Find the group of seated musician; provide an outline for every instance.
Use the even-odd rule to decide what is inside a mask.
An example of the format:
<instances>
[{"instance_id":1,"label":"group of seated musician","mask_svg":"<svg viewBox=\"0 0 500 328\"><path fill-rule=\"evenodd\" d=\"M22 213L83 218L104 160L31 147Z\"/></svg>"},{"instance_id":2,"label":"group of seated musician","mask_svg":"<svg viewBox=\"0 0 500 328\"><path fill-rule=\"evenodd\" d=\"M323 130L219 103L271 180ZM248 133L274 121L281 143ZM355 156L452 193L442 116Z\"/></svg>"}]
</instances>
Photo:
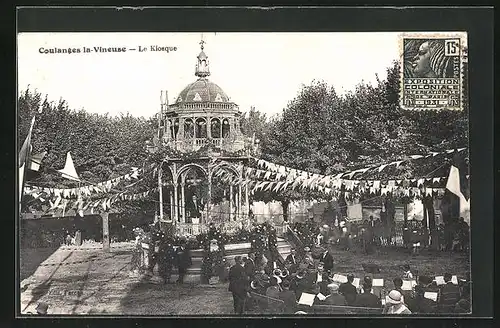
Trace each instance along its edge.
<instances>
[{"instance_id":1,"label":"group of seated musician","mask_svg":"<svg viewBox=\"0 0 500 328\"><path fill-rule=\"evenodd\" d=\"M296 313L299 308L299 302L303 293L315 295L312 305L322 305L345 306L363 308L379 308L381 313L390 315L409 314L466 313L470 312L470 285L469 278L460 280L448 273L439 279L421 275L415 280L407 264L402 275L393 279L393 288L384 293L385 287L374 287L373 278L368 276L358 280L353 274L348 274L343 281L338 279L338 275L334 274L333 268L326 270L326 263L330 266L329 260L322 260L328 256L321 256L319 263L314 261L306 248L306 255L299 258L294 251L287 257L285 267L279 268L275 261L264 267L257 267L250 281L250 291L266 296L272 299L278 299L284 302L284 313ZM274 311L270 301L269 310Z\"/></svg>"}]
</instances>

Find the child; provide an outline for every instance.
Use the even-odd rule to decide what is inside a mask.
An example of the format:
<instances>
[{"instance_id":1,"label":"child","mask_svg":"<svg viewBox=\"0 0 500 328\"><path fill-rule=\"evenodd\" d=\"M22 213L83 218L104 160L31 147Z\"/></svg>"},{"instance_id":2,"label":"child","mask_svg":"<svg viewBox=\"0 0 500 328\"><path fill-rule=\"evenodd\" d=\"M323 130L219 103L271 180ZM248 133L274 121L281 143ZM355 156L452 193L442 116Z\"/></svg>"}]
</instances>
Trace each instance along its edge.
<instances>
[{"instance_id":1,"label":"child","mask_svg":"<svg viewBox=\"0 0 500 328\"><path fill-rule=\"evenodd\" d=\"M403 267L404 271L403 277L401 278L405 279L410 280L414 279L414 277L410 269L410 268L409 264L405 264Z\"/></svg>"}]
</instances>

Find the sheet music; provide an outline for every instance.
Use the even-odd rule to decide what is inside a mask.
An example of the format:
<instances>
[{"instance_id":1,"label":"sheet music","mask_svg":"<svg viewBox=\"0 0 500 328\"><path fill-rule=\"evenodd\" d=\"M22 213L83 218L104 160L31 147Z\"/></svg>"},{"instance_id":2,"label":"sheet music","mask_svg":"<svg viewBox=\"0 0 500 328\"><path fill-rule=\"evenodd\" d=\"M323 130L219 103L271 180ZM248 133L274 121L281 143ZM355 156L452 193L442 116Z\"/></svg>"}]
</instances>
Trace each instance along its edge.
<instances>
[{"instance_id":1,"label":"sheet music","mask_svg":"<svg viewBox=\"0 0 500 328\"><path fill-rule=\"evenodd\" d=\"M444 277L442 276L437 276L436 275L435 280L438 286L439 285L443 285L447 283L444 281Z\"/></svg>"},{"instance_id":2,"label":"sheet music","mask_svg":"<svg viewBox=\"0 0 500 328\"><path fill-rule=\"evenodd\" d=\"M438 293L434 292L425 292L424 295L425 298L430 299L434 301L437 301Z\"/></svg>"},{"instance_id":3,"label":"sheet music","mask_svg":"<svg viewBox=\"0 0 500 328\"><path fill-rule=\"evenodd\" d=\"M372 286L375 287L383 287L384 285L384 279L373 279L373 283Z\"/></svg>"},{"instance_id":4,"label":"sheet music","mask_svg":"<svg viewBox=\"0 0 500 328\"><path fill-rule=\"evenodd\" d=\"M303 292L298 302L298 304L306 305L311 306L313 305L316 295L308 293L305 293Z\"/></svg>"},{"instance_id":5,"label":"sheet music","mask_svg":"<svg viewBox=\"0 0 500 328\"><path fill-rule=\"evenodd\" d=\"M326 299L326 296L321 293L318 293L316 296L322 301Z\"/></svg>"}]
</instances>

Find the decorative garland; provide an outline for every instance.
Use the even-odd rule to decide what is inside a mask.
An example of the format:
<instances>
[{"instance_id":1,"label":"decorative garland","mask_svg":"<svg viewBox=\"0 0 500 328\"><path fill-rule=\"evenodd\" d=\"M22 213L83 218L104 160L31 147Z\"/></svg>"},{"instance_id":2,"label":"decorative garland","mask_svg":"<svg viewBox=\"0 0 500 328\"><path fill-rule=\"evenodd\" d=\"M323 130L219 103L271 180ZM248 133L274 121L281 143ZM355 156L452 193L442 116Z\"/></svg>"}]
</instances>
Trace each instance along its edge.
<instances>
[{"instance_id":1,"label":"decorative garland","mask_svg":"<svg viewBox=\"0 0 500 328\"><path fill-rule=\"evenodd\" d=\"M224 264L225 246L228 240L228 236L217 227L211 226L208 233L199 235L196 237L203 249L203 258L201 267L203 280L208 283L213 276L221 275L219 274L223 268Z\"/></svg>"}]
</instances>

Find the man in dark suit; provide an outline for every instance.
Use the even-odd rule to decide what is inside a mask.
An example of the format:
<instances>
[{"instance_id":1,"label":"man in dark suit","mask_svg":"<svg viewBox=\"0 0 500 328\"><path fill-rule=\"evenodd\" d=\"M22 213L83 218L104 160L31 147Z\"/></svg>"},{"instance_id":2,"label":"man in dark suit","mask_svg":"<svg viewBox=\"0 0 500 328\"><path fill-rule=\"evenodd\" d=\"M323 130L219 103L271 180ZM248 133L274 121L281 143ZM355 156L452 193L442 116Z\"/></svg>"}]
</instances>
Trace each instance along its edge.
<instances>
[{"instance_id":1,"label":"man in dark suit","mask_svg":"<svg viewBox=\"0 0 500 328\"><path fill-rule=\"evenodd\" d=\"M348 305L352 305L355 301L357 295L357 291L355 286L353 284L354 279L354 275L352 274L348 274L347 276L347 280L349 280L345 283L342 283L339 287L339 293L344 296L346 300Z\"/></svg>"},{"instance_id":2,"label":"man in dark suit","mask_svg":"<svg viewBox=\"0 0 500 328\"><path fill-rule=\"evenodd\" d=\"M344 306L348 305L346 298L343 295L339 294L339 287L336 283L332 283L328 285L329 294L323 302L323 304L339 306Z\"/></svg>"},{"instance_id":3,"label":"man in dark suit","mask_svg":"<svg viewBox=\"0 0 500 328\"><path fill-rule=\"evenodd\" d=\"M324 267L324 269L326 272L330 272L333 270L334 266L334 262L333 257L328 250L327 248L321 255L320 259L320 263L323 263Z\"/></svg>"},{"instance_id":4,"label":"man in dark suit","mask_svg":"<svg viewBox=\"0 0 500 328\"><path fill-rule=\"evenodd\" d=\"M256 269L255 262L255 254L252 252L250 252L244 266L245 271L249 284L254 278Z\"/></svg>"},{"instance_id":5,"label":"man in dark suit","mask_svg":"<svg viewBox=\"0 0 500 328\"><path fill-rule=\"evenodd\" d=\"M440 287L440 294L438 302L439 302L439 313L453 313L456 304L460 299L460 290L459 286L454 284L451 282L452 276L450 273L445 273L444 278L446 284Z\"/></svg>"},{"instance_id":6,"label":"man in dark suit","mask_svg":"<svg viewBox=\"0 0 500 328\"><path fill-rule=\"evenodd\" d=\"M306 273L303 271L299 271L296 276L291 280L290 289L295 292L296 298L298 300L303 292L305 292L309 290L310 286L307 279L306 278Z\"/></svg>"},{"instance_id":7,"label":"man in dark suit","mask_svg":"<svg viewBox=\"0 0 500 328\"><path fill-rule=\"evenodd\" d=\"M183 241L176 251L176 256L179 276L177 282L178 283L182 284L184 281L184 277L186 273L188 268L192 265L192 261L190 253L186 246L186 242L184 241Z\"/></svg>"},{"instance_id":8,"label":"man in dark suit","mask_svg":"<svg viewBox=\"0 0 500 328\"><path fill-rule=\"evenodd\" d=\"M382 307L380 299L375 295L371 293L372 287L372 285L365 282L362 287L363 288L363 292L362 294L358 294L354 303L354 306L359 307L380 308Z\"/></svg>"},{"instance_id":9,"label":"man in dark suit","mask_svg":"<svg viewBox=\"0 0 500 328\"><path fill-rule=\"evenodd\" d=\"M245 270L242 264L242 260L240 256L235 256L235 264L230 268L229 273L229 291L232 292L233 300L234 310L236 314L243 314L248 290Z\"/></svg>"},{"instance_id":10,"label":"man in dark suit","mask_svg":"<svg viewBox=\"0 0 500 328\"><path fill-rule=\"evenodd\" d=\"M292 314L296 312L297 303L296 296L294 292L295 291L290 290L290 283L287 281L283 281L282 286L283 290L281 291L278 298L284 302L284 313L287 314Z\"/></svg>"},{"instance_id":11,"label":"man in dark suit","mask_svg":"<svg viewBox=\"0 0 500 328\"><path fill-rule=\"evenodd\" d=\"M294 273L298 270L298 266L300 262L300 260L297 256L296 251L293 247L291 250L291 253L287 256L285 260L285 264L290 273Z\"/></svg>"},{"instance_id":12,"label":"man in dark suit","mask_svg":"<svg viewBox=\"0 0 500 328\"><path fill-rule=\"evenodd\" d=\"M307 279L308 279L309 286L318 285L320 288L320 292L326 296L329 292L326 286L330 283L328 275L325 271L322 263L319 263L317 268L315 272L312 272L308 275Z\"/></svg>"},{"instance_id":13,"label":"man in dark suit","mask_svg":"<svg viewBox=\"0 0 500 328\"><path fill-rule=\"evenodd\" d=\"M422 285L415 285L415 297L408 299L407 304L412 313L423 314L433 314L437 313L437 303L430 299L424 297L425 290Z\"/></svg>"}]
</instances>

